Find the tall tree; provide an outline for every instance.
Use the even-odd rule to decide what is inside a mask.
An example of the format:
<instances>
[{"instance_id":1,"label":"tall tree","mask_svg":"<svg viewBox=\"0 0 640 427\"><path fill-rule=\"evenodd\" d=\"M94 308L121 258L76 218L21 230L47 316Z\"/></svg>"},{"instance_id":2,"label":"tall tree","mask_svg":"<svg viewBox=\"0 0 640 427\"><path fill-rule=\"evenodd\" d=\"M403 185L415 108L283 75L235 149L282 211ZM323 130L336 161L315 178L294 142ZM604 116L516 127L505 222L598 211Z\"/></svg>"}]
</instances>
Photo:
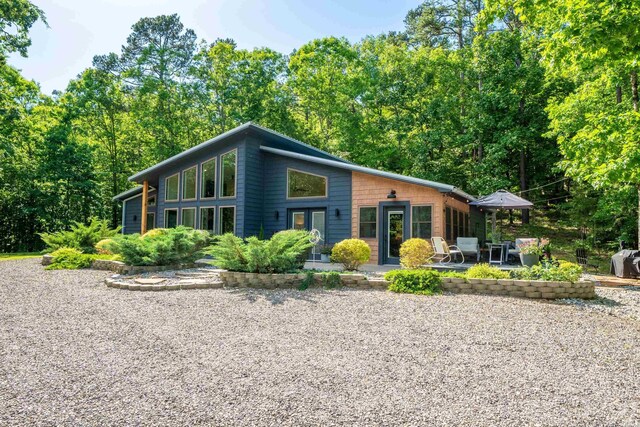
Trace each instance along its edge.
<instances>
[{"instance_id":1,"label":"tall tree","mask_svg":"<svg viewBox=\"0 0 640 427\"><path fill-rule=\"evenodd\" d=\"M46 24L46 20L44 12L32 3L27 0L0 0L0 64L4 63L7 55L14 52L18 52L21 56L26 57L28 48L31 44L31 40L28 33L30 29L36 21L40 20Z\"/></svg>"}]
</instances>

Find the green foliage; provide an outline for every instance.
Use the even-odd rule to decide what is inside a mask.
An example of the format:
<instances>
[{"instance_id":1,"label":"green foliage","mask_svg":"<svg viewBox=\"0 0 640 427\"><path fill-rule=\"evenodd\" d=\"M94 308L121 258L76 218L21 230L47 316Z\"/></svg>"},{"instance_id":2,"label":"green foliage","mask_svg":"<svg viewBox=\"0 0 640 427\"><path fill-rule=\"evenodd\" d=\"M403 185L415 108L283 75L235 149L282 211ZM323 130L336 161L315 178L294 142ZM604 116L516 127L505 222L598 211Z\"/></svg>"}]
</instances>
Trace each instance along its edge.
<instances>
[{"instance_id":1,"label":"green foliage","mask_svg":"<svg viewBox=\"0 0 640 427\"><path fill-rule=\"evenodd\" d=\"M227 270L258 273L284 273L299 270L304 266L304 259L307 252L313 245L309 241L309 232L302 230L285 230L274 234L269 240L261 240L256 237L249 237L245 241L231 234L227 234L217 237L215 243L207 251L215 260L216 265Z\"/></svg>"},{"instance_id":2,"label":"green foliage","mask_svg":"<svg viewBox=\"0 0 640 427\"><path fill-rule=\"evenodd\" d=\"M511 276L516 279L529 280L564 281L576 283L580 278L582 274L582 268L577 264L565 261L560 261L557 263L545 263L528 268L529 267L513 270L511 272Z\"/></svg>"},{"instance_id":3,"label":"green foliage","mask_svg":"<svg viewBox=\"0 0 640 427\"><path fill-rule=\"evenodd\" d=\"M331 255L331 261L342 264L346 270L357 270L359 266L365 263L370 259L371 251L367 243L359 239L346 239L334 245Z\"/></svg>"},{"instance_id":4,"label":"green foliage","mask_svg":"<svg viewBox=\"0 0 640 427\"><path fill-rule=\"evenodd\" d=\"M442 271L438 273L441 277L456 278L460 278L464 279L467 277L465 273L458 272L454 271Z\"/></svg>"},{"instance_id":5,"label":"green foliage","mask_svg":"<svg viewBox=\"0 0 640 427\"><path fill-rule=\"evenodd\" d=\"M305 276L298 288L298 290L302 291L306 290L314 284L315 279L314 278L314 274L316 274L312 271L305 271Z\"/></svg>"},{"instance_id":6,"label":"green foliage","mask_svg":"<svg viewBox=\"0 0 640 427\"><path fill-rule=\"evenodd\" d=\"M394 270L385 274L385 279L390 282L388 290L399 293L409 293L425 295L431 295L441 293L442 280L437 272L430 270Z\"/></svg>"},{"instance_id":7,"label":"green foliage","mask_svg":"<svg viewBox=\"0 0 640 427\"><path fill-rule=\"evenodd\" d=\"M90 267L93 259L90 254L85 254L76 248L62 247L51 253L54 261L44 269L48 270L69 269L78 269Z\"/></svg>"},{"instance_id":8,"label":"green foliage","mask_svg":"<svg viewBox=\"0 0 640 427\"><path fill-rule=\"evenodd\" d=\"M434 251L430 242L424 239L418 238L411 238L402 243L400 249L400 263L404 268L413 269L418 268L427 264L430 262L430 258L434 255Z\"/></svg>"},{"instance_id":9,"label":"green foliage","mask_svg":"<svg viewBox=\"0 0 640 427\"><path fill-rule=\"evenodd\" d=\"M41 9L30 2L26 0L0 0L0 63L2 63L4 58L9 54L15 52L19 52L23 57L27 57L27 48L32 44L28 34L29 30L36 21L41 20L46 24L45 14Z\"/></svg>"},{"instance_id":10,"label":"green foliage","mask_svg":"<svg viewBox=\"0 0 640 427\"><path fill-rule=\"evenodd\" d=\"M322 273L322 286L328 289L332 289L340 286L341 282L340 273L333 271Z\"/></svg>"},{"instance_id":11,"label":"green foliage","mask_svg":"<svg viewBox=\"0 0 640 427\"><path fill-rule=\"evenodd\" d=\"M510 277L509 273L498 268L485 263L482 263L471 266L465 273L466 278L488 279L507 279Z\"/></svg>"},{"instance_id":12,"label":"green foliage","mask_svg":"<svg viewBox=\"0 0 640 427\"><path fill-rule=\"evenodd\" d=\"M147 265L172 265L192 262L201 257L203 248L210 242L208 233L181 226L150 236L140 236L139 234L123 235L116 237L109 249L122 257L123 262L128 265L142 266Z\"/></svg>"},{"instance_id":13,"label":"green foliage","mask_svg":"<svg viewBox=\"0 0 640 427\"><path fill-rule=\"evenodd\" d=\"M105 239L111 238L118 234L120 227L111 229L107 220L100 220L93 218L87 226L81 223L74 223L69 230L61 231L53 233L42 233L40 236L47 246L47 251L53 251L62 248L74 248L84 253L92 253L96 252L96 244Z\"/></svg>"}]
</instances>

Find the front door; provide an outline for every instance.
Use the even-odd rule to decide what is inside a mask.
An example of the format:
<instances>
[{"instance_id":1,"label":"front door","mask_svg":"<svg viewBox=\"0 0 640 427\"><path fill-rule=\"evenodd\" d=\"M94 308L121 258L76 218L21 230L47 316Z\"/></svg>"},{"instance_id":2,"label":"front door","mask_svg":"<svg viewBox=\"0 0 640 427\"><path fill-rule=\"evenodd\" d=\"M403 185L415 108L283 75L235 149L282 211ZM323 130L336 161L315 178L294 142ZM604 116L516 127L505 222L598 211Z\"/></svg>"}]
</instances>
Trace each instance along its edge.
<instances>
[{"instance_id":1,"label":"front door","mask_svg":"<svg viewBox=\"0 0 640 427\"><path fill-rule=\"evenodd\" d=\"M400 247L404 240L406 232L405 227L405 211L404 207L386 207L384 210L383 243L382 247L383 253L383 264L399 264L400 251Z\"/></svg>"},{"instance_id":2,"label":"front door","mask_svg":"<svg viewBox=\"0 0 640 427\"><path fill-rule=\"evenodd\" d=\"M309 231L315 229L319 231L320 237L321 239L316 248L309 253L309 259L313 258L312 253L315 253L315 259L320 259L320 246L327 243L325 242L326 222L326 209L310 208L304 208L302 209L290 209L288 217L289 224L288 225L290 229L305 230Z\"/></svg>"}]
</instances>

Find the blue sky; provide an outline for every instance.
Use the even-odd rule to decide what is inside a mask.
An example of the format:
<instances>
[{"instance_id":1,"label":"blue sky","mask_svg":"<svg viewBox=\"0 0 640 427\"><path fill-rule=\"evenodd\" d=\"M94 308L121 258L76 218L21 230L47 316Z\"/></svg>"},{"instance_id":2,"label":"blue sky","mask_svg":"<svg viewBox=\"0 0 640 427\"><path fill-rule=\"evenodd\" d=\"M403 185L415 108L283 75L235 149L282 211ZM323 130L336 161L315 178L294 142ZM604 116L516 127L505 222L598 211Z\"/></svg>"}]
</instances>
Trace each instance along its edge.
<instances>
[{"instance_id":1,"label":"blue sky","mask_svg":"<svg viewBox=\"0 0 640 427\"><path fill-rule=\"evenodd\" d=\"M286 54L312 39L332 35L346 37L354 43L366 35L404 29L403 20L408 10L417 6L420 0L346 0L340 1L302 0L74 0L31 0L45 11L50 28L38 23L31 30L32 44L27 59L14 55L10 59L10 64L20 69L25 77L39 82L45 93L50 93L55 89L64 89L69 81L90 65L94 55L120 51L133 24L141 17L178 13L186 27L192 28L200 39L233 38L241 48L268 47Z\"/></svg>"}]
</instances>

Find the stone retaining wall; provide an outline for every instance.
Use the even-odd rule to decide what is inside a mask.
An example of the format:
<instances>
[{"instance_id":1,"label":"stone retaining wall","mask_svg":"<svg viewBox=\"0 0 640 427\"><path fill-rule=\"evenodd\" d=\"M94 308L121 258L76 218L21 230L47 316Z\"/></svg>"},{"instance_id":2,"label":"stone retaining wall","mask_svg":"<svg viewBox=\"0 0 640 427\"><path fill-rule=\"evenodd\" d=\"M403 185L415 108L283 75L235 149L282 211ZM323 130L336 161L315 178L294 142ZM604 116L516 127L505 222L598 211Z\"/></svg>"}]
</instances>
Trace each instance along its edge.
<instances>
[{"instance_id":1,"label":"stone retaining wall","mask_svg":"<svg viewBox=\"0 0 640 427\"><path fill-rule=\"evenodd\" d=\"M499 295L539 299L555 299L570 298L591 299L596 297L594 283L590 281L580 281L575 283L567 282L541 281L516 280L508 279L476 279L444 278L443 279L443 290L458 293Z\"/></svg>"},{"instance_id":2,"label":"stone retaining wall","mask_svg":"<svg viewBox=\"0 0 640 427\"><path fill-rule=\"evenodd\" d=\"M219 274L226 287L245 287L270 289L281 288L297 288L303 283L307 276L307 273L277 274L268 274L222 271ZM342 286L363 289L377 289L386 290L388 286L388 282L381 278L368 278L361 274L340 274L340 281ZM326 273L314 273L313 277L315 286L322 286Z\"/></svg>"}]
</instances>

